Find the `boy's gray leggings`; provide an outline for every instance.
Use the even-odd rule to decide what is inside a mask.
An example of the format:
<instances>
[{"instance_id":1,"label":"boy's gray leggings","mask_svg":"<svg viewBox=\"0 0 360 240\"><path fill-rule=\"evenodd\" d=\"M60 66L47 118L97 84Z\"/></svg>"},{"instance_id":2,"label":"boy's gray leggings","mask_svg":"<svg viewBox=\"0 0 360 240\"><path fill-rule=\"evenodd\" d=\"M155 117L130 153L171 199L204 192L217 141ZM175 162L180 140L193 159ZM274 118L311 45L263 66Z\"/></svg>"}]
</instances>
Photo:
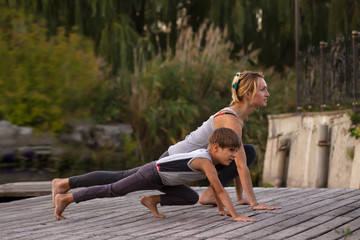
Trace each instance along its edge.
<instances>
[{"instance_id":1,"label":"boy's gray leggings","mask_svg":"<svg viewBox=\"0 0 360 240\"><path fill-rule=\"evenodd\" d=\"M74 201L77 203L97 198L103 198L123 196L131 192L142 190L158 190L164 193L160 195L161 199L160 205L192 205L197 203L199 197L197 193L189 187L185 185L169 186L164 186L158 173L155 162L151 162L143 166L135 173L114 183L103 185L94 186L82 189L73 193Z\"/></svg>"}]
</instances>

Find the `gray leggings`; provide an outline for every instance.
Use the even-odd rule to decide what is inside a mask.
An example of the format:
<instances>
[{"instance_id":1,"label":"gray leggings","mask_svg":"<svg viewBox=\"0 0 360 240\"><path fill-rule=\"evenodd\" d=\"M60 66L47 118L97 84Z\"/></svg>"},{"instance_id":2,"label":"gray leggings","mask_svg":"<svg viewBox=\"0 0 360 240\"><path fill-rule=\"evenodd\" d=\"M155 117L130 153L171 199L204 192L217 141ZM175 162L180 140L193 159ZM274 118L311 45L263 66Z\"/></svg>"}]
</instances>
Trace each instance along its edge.
<instances>
[{"instance_id":1,"label":"gray leggings","mask_svg":"<svg viewBox=\"0 0 360 240\"><path fill-rule=\"evenodd\" d=\"M86 187L98 185L103 185L112 183L116 182L133 174L137 172L141 168L139 167L128 170L118 171L96 171L88 173L82 175L74 176L69 178L69 184L71 189L82 187ZM234 160L229 166L217 165L216 164L216 168L219 173L219 179L223 186L225 186L238 175L237 167ZM244 149L246 154L247 160L247 166L250 166L256 159L257 154L254 146L248 144L244 144ZM168 156L167 150L160 158Z\"/></svg>"},{"instance_id":2,"label":"gray leggings","mask_svg":"<svg viewBox=\"0 0 360 240\"><path fill-rule=\"evenodd\" d=\"M160 195L161 200L160 205L192 205L197 203L199 197L197 193L189 187L185 185L169 186L164 186L156 168L155 162L151 162L143 166L135 173L130 176L111 184L94 186L82 189L73 193L74 201L77 203L97 198L105 198L123 196L131 192L142 190L158 190L165 193Z\"/></svg>"}]
</instances>

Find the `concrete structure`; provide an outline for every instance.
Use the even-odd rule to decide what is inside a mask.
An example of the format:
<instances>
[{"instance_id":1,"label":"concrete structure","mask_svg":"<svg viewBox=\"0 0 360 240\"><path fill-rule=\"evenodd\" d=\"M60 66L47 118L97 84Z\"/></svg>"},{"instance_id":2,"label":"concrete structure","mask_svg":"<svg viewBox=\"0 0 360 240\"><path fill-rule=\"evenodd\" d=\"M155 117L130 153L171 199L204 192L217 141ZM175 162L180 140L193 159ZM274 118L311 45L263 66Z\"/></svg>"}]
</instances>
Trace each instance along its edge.
<instances>
[{"instance_id":1,"label":"concrete structure","mask_svg":"<svg viewBox=\"0 0 360 240\"><path fill-rule=\"evenodd\" d=\"M308 188L318 187L341 188L360 188L360 141L350 136L349 130L352 124L347 110L342 111L301 113L274 115L268 116L269 122L269 131L265 156L263 176L263 182L279 187L282 186Z\"/></svg>"}]
</instances>

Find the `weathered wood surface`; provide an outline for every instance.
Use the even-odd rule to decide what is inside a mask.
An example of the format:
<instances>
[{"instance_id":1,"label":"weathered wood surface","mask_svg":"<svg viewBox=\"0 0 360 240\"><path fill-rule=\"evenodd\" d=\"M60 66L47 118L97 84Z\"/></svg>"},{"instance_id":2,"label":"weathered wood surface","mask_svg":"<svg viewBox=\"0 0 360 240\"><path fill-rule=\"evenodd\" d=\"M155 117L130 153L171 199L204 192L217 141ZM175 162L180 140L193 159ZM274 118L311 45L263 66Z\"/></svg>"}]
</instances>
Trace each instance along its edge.
<instances>
[{"instance_id":1,"label":"weathered wood surface","mask_svg":"<svg viewBox=\"0 0 360 240\"><path fill-rule=\"evenodd\" d=\"M50 195L37 197L6 203L0 203L0 239L42 239L46 240L59 239L181 239L322 239L326 240L335 239L353 239L360 239L360 190L350 189L315 189L281 188L254 188L258 200L269 204L282 206L282 210L266 211L252 211L249 206L236 206L237 212L257 219L254 223L233 222L230 217L225 217L217 215L217 208L198 204L191 206L171 206L159 207L160 213L166 214L166 219L154 219L149 211L138 202L141 195L158 193L154 191L144 191L133 193L123 197L107 199L98 199L78 204L71 204L63 214L68 218L62 221L57 221L53 216L53 208ZM235 193L234 188L226 188L234 201ZM200 193L205 188L195 187L194 189Z\"/></svg>"},{"instance_id":2,"label":"weathered wood surface","mask_svg":"<svg viewBox=\"0 0 360 240\"><path fill-rule=\"evenodd\" d=\"M41 181L37 182L23 182L9 183L0 185L0 197L30 197L41 196L51 194L51 182L49 181Z\"/></svg>"}]
</instances>

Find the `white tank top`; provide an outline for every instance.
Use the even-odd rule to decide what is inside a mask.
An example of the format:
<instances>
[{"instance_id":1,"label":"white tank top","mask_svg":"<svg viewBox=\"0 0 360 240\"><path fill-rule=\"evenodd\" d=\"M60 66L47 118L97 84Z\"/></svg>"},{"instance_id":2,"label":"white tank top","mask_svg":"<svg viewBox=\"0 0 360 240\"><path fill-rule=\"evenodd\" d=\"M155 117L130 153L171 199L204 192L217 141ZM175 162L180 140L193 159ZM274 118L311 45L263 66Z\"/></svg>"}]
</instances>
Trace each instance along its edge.
<instances>
[{"instance_id":1,"label":"white tank top","mask_svg":"<svg viewBox=\"0 0 360 240\"><path fill-rule=\"evenodd\" d=\"M216 113L210 116L208 120L204 122L203 123L203 124L194 131L192 131L189 135L188 134L184 140L177 143L169 147L168 151L169 155L171 155L179 153L185 153L193 151L200 148L207 149L208 144L208 139L214 130L214 116L220 112L225 110L227 111L231 111L237 118L237 115L235 111L230 108L227 107L222 109Z\"/></svg>"}]
</instances>

